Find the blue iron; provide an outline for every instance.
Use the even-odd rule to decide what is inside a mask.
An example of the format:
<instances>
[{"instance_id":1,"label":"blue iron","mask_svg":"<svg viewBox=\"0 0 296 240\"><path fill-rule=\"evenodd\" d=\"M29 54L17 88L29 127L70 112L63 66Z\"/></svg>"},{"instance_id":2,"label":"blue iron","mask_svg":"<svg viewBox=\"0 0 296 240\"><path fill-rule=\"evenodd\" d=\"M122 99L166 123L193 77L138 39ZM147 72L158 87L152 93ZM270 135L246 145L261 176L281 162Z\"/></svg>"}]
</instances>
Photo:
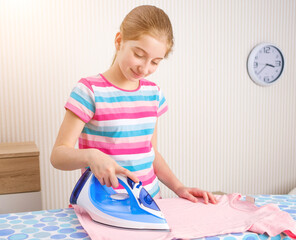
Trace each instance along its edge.
<instances>
[{"instance_id":1,"label":"blue iron","mask_svg":"<svg viewBox=\"0 0 296 240\"><path fill-rule=\"evenodd\" d=\"M162 230L169 230L169 227L162 213L156 203L147 191L146 191L141 182L137 183L133 182L130 178L121 175L117 175L120 184L126 189L127 193L117 193L113 188L102 185L93 174L90 169L87 169L78 181L72 192L70 199L70 203L74 205L76 204L86 210L90 216L94 221L108 225L124 228L137 229Z\"/></svg>"}]
</instances>

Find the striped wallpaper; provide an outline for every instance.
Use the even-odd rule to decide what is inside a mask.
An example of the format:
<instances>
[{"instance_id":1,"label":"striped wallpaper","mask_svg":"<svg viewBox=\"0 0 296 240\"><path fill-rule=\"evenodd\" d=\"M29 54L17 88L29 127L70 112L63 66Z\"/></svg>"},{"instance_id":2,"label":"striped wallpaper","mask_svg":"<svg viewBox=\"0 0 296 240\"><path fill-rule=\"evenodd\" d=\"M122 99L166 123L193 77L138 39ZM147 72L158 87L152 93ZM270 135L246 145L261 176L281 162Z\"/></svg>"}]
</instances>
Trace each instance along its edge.
<instances>
[{"instance_id":1,"label":"striped wallpaper","mask_svg":"<svg viewBox=\"0 0 296 240\"><path fill-rule=\"evenodd\" d=\"M65 111L63 106L76 82L81 78L105 71L111 63L114 52L113 40L121 22L126 13L138 4L152 4L163 8L168 14L173 24L175 36L175 44L173 52L169 57L149 79L155 81L161 88L169 104L169 111L159 119L159 150L179 178L188 186L195 186L212 191L236 192L252 194L284 194L296 186L296 124L296 69L296 25L296 0L180 0L147 1L113 0L0 0L0 142L35 141L40 150L40 164L43 205L44 209L58 208L67 206L71 191L80 174L80 171L64 172L54 169L49 162L50 153ZM269 87L259 87L250 80L246 68L246 61L251 48L264 41L275 43L283 51L286 63L283 75L276 85ZM162 186L163 197L174 196L171 192Z\"/></svg>"}]
</instances>

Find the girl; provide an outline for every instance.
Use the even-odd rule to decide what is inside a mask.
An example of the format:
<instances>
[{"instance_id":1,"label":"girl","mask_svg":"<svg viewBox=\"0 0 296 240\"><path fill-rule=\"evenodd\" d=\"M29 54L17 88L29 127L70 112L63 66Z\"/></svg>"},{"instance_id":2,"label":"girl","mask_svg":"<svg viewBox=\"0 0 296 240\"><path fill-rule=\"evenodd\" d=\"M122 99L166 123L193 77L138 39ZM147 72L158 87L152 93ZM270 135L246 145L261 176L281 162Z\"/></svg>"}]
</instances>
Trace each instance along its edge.
<instances>
[{"instance_id":1,"label":"girl","mask_svg":"<svg viewBox=\"0 0 296 240\"><path fill-rule=\"evenodd\" d=\"M63 170L71 170L89 167L102 185L111 186L121 191L115 174L124 174L136 182L141 181L153 198L160 198L158 179L173 191L180 197L197 203L197 197L203 197L206 203L211 202L216 204L216 199L211 193L195 188L185 187L175 176L157 149L157 119L168 109L164 96L156 84L147 80L146 77L155 72L160 62L167 57L173 46L173 35L171 23L167 15L158 7L143 5L135 8L125 17L115 38L116 53L111 67L103 73L96 76L81 79L71 93L70 97L65 106L66 112L51 154L51 162L54 167ZM74 149L75 143L79 137L79 149Z\"/></svg>"}]
</instances>

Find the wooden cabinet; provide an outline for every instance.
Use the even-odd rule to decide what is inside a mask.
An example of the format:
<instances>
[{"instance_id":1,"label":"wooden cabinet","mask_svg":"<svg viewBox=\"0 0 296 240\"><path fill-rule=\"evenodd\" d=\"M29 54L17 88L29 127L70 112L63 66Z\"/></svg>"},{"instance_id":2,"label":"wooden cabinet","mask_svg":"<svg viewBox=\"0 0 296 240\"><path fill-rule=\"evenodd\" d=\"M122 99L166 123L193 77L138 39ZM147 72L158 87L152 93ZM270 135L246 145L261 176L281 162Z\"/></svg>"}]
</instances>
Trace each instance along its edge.
<instances>
[{"instance_id":1,"label":"wooden cabinet","mask_svg":"<svg viewBox=\"0 0 296 240\"><path fill-rule=\"evenodd\" d=\"M8 143L0 144L0 194L18 193L29 192L33 192L40 191L40 181L39 158L39 151L35 143L31 142L25 142L23 143Z\"/></svg>"},{"instance_id":2,"label":"wooden cabinet","mask_svg":"<svg viewBox=\"0 0 296 240\"><path fill-rule=\"evenodd\" d=\"M40 175L39 164L39 151L34 142L25 142L21 143L0 143L0 196L1 202L0 213L8 212L25 211L41 209Z\"/></svg>"}]
</instances>

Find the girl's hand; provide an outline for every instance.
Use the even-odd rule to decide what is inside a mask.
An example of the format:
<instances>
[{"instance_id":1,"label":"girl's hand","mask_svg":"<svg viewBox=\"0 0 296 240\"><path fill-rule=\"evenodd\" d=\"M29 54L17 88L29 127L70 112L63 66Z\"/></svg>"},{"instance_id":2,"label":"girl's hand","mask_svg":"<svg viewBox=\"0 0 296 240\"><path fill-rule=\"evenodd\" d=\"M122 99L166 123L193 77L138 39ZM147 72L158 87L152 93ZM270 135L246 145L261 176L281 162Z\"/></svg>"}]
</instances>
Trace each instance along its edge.
<instances>
[{"instance_id":1,"label":"girl's hand","mask_svg":"<svg viewBox=\"0 0 296 240\"><path fill-rule=\"evenodd\" d=\"M92 156L89 161L89 166L91 170L95 176L101 184L102 185L106 185L107 187L111 187L117 188L119 184L117 179L116 174L120 174L125 175L135 182L139 182L139 180L133 173L126 169L118 165L112 158L105 154L102 154L102 152L98 152L96 149L92 149Z\"/></svg>"},{"instance_id":2,"label":"girl's hand","mask_svg":"<svg viewBox=\"0 0 296 240\"><path fill-rule=\"evenodd\" d=\"M209 201L214 204L215 204L218 202L217 200L211 192L204 191L197 188L190 188L183 186L181 187L180 187L174 192L181 198L183 198L193 202L197 202L198 201L197 197L203 197L204 200L207 205L209 203Z\"/></svg>"}]
</instances>

